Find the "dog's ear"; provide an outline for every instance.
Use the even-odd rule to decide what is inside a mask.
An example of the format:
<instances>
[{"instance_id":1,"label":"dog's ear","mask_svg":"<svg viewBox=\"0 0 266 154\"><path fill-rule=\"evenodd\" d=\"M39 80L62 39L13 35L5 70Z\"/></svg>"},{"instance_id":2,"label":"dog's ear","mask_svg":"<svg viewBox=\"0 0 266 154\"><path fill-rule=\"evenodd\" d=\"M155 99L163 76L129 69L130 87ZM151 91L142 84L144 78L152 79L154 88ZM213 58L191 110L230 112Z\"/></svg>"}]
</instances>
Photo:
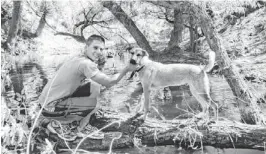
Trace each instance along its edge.
<instances>
[{"instance_id":1,"label":"dog's ear","mask_svg":"<svg viewBox=\"0 0 266 154\"><path fill-rule=\"evenodd\" d=\"M131 46L130 46L126 48L126 52L128 52L134 48Z\"/></svg>"},{"instance_id":2,"label":"dog's ear","mask_svg":"<svg viewBox=\"0 0 266 154\"><path fill-rule=\"evenodd\" d=\"M142 50L143 56L144 57L145 56L149 57L149 55L147 51L146 50Z\"/></svg>"}]
</instances>

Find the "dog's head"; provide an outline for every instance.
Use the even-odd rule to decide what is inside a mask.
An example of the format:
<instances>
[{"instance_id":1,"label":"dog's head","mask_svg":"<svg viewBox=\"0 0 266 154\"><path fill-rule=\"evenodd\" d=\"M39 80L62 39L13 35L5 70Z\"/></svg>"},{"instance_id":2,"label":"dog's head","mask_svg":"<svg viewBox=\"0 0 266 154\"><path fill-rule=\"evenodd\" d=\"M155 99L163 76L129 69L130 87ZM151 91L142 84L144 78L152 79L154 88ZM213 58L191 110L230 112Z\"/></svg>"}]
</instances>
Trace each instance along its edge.
<instances>
[{"instance_id":1,"label":"dog's head","mask_svg":"<svg viewBox=\"0 0 266 154\"><path fill-rule=\"evenodd\" d=\"M130 55L130 64L135 65L142 65L142 61L144 57L148 57L149 56L147 51L140 48L129 47L128 49L127 47L127 50Z\"/></svg>"}]
</instances>

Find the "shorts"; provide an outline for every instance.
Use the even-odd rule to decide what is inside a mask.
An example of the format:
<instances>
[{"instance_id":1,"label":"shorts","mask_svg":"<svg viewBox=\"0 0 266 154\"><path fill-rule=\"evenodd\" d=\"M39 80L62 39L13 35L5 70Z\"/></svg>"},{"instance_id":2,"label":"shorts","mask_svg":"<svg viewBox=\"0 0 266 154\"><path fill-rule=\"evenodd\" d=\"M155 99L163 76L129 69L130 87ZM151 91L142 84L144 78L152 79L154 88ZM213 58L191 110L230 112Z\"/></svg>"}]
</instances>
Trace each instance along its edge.
<instances>
[{"instance_id":1,"label":"shorts","mask_svg":"<svg viewBox=\"0 0 266 154\"><path fill-rule=\"evenodd\" d=\"M62 121L69 121L78 120L78 121L90 113L96 107L97 101L97 97L100 93L100 85L94 82L89 82L85 84L84 84L78 88L77 89L71 96L71 97L59 99L50 103L43 109L42 114L45 118L57 120Z\"/></svg>"}]
</instances>

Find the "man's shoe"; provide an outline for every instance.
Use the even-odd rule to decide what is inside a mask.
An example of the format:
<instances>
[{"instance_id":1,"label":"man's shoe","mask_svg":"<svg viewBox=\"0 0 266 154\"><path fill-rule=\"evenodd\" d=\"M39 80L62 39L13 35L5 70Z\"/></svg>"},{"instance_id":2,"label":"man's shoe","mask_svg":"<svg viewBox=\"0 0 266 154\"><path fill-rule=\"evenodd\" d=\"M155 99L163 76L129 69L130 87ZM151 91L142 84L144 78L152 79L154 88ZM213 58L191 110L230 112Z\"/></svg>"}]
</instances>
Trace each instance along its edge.
<instances>
[{"instance_id":1,"label":"man's shoe","mask_svg":"<svg viewBox=\"0 0 266 154\"><path fill-rule=\"evenodd\" d=\"M67 141L73 141L75 140L77 136L71 129L68 125L64 125L60 124L60 122L52 120L47 126L47 129L51 132L57 134L59 138L60 138Z\"/></svg>"}]
</instances>

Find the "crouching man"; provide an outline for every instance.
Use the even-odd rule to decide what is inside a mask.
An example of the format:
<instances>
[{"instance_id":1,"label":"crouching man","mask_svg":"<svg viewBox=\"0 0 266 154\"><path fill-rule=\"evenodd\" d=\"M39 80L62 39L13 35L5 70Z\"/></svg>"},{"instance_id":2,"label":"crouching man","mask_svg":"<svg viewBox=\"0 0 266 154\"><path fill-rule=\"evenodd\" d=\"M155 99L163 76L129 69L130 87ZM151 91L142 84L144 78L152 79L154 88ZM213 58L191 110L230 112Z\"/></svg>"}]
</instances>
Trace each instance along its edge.
<instances>
[{"instance_id":1,"label":"crouching man","mask_svg":"<svg viewBox=\"0 0 266 154\"><path fill-rule=\"evenodd\" d=\"M134 65L129 65L124 68L118 76L110 77L103 73L98 69L97 62L101 60L104 55L103 51L105 44L104 38L98 35L91 35L86 41L85 49L81 56L74 57L64 63L59 69L51 80L46 85L39 99L40 102L44 107L42 114L46 119L49 119L49 123L47 127L51 132L56 133L60 136L66 135L71 136L69 133L73 133L72 136L83 136L91 133L97 129L89 124L90 116L97 111L97 98L100 93L100 84L106 87L110 87L118 83L127 72L135 70ZM98 139L103 138L103 132L93 133L92 138ZM78 123L75 131L64 132L62 131L71 129L71 123Z\"/></svg>"}]
</instances>

